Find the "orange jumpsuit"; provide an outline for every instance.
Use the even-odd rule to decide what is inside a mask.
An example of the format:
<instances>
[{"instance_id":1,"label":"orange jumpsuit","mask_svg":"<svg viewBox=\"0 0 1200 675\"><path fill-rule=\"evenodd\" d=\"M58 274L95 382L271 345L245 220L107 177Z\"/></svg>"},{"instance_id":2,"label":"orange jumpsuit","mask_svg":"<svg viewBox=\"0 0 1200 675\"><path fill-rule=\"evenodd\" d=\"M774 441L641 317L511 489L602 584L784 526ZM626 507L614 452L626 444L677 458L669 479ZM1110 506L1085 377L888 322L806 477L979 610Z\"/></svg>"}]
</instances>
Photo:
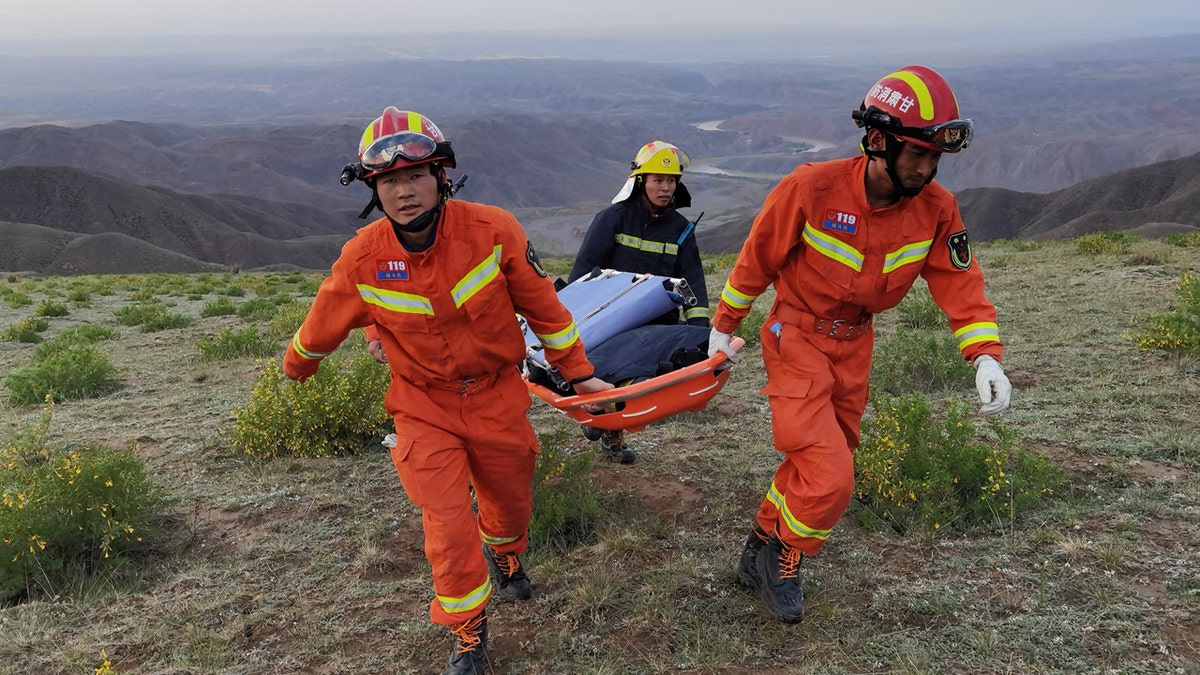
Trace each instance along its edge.
<instances>
[{"instance_id":1,"label":"orange jumpsuit","mask_svg":"<svg viewBox=\"0 0 1200 675\"><path fill-rule=\"evenodd\" d=\"M859 444L861 419L866 406L874 336L871 315L898 305L919 275L925 278L934 300L945 311L963 356L972 362L982 354L1002 357L995 309L985 297L983 275L972 257L955 197L934 181L918 195L881 208L869 205L865 188L866 156L797 166L766 198L724 288L713 322L714 329L731 334L747 315L754 300L774 283L777 298L761 330L762 352L769 383L759 392L769 397L775 448L785 454L756 518L759 526L809 555L816 554L848 506L854 487L852 454Z\"/></svg>"},{"instance_id":2,"label":"orange jumpsuit","mask_svg":"<svg viewBox=\"0 0 1200 675\"><path fill-rule=\"evenodd\" d=\"M455 626L482 613L492 590L480 538L500 552L525 552L532 502L532 481L538 439L526 415L531 402L517 367L525 356L525 342L515 314L521 314L546 348L548 357L570 381L591 377L592 371L571 315L560 303L519 223L510 213L495 207L455 200L444 203L432 245L418 253L403 247L386 217L363 227L344 247L284 357L284 372L299 380L316 373L321 358L335 350L353 328L376 324L392 376L385 403L394 420L399 442L390 454L408 498L422 510L426 556L432 567L435 597L430 609L432 622ZM471 486L478 506L478 516L473 515Z\"/></svg>"}]
</instances>

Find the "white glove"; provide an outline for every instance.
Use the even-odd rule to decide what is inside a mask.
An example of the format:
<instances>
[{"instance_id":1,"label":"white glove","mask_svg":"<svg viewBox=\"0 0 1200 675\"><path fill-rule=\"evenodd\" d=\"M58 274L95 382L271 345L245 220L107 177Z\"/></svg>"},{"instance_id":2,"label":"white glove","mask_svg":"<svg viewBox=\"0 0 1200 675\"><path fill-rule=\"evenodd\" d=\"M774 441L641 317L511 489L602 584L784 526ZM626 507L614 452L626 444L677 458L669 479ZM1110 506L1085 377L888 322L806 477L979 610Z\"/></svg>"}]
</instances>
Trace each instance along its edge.
<instances>
[{"instance_id":1,"label":"white glove","mask_svg":"<svg viewBox=\"0 0 1200 675\"><path fill-rule=\"evenodd\" d=\"M975 360L974 365L976 369L976 387L983 405L979 411L985 415L994 415L1004 411L1009 407L1011 391L1011 385L1000 364L991 355L982 355Z\"/></svg>"},{"instance_id":2,"label":"white glove","mask_svg":"<svg viewBox=\"0 0 1200 675\"><path fill-rule=\"evenodd\" d=\"M709 358L722 351L726 356L730 363L735 364L739 362L741 357L732 348L730 344L731 336L730 334L720 332L714 327L710 332L708 352Z\"/></svg>"}]
</instances>

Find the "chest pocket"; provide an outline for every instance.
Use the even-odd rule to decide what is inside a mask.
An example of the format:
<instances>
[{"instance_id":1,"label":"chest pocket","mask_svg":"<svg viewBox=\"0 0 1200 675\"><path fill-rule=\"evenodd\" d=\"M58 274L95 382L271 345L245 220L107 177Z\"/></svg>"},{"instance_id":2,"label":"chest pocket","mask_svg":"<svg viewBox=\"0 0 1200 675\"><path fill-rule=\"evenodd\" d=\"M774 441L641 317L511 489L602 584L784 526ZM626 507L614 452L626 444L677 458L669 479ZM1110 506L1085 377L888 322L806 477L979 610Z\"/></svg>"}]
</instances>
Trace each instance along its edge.
<instances>
[{"instance_id":1,"label":"chest pocket","mask_svg":"<svg viewBox=\"0 0 1200 675\"><path fill-rule=\"evenodd\" d=\"M887 280L886 289L889 294L895 292L906 293L918 276L931 249L932 239L910 243L885 254L883 270Z\"/></svg>"},{"instance_id":2,"label":"chest pocket","mask_svg":"<svg viewBox=\"0 0 1200 675\"><path fill-rule=\"evenodd\" d=\"M432 302L424 296L359 283L357 288L364 301L372 307L372 316L378 324L388 327L396 334L409 333L429 333L433 314Z\"/></svg>"},{"instance_id":3,"label":"chest pocket","mask_svg":"<svg viewBox=\"0 0 1200 675\"><path fill-rule=\"evenodd\" d=\"M861 273L864 254L846 242L818 229L806 222L802 236L805 244L805 259L812 268L826 280L844 288L850 288L856 277Z\"/></svg>"},{"instance_id":4,"label":"chest pocket","mask_svg":"<svg viewBox=\"0 0 1200 675\"><path fill-rule=\"evenodd\" d=\"M472 320L478 320L495 311L506 308L512 314L511 302L506 292L504 279L500 272L501 247L497 244L491 254L477 264L455 284L451 291L451 295L456 307L465 311Z\"/></svg>"}]
</instances>

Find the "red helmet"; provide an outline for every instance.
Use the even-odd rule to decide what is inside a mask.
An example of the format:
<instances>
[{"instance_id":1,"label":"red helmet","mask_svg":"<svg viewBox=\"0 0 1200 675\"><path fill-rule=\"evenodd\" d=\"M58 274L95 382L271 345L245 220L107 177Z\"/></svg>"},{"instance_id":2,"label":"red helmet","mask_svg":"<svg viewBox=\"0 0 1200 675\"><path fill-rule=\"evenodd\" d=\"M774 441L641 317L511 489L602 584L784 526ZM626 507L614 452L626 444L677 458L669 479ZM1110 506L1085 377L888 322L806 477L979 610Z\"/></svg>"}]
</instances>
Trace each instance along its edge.
<instances>
[{"instance_id":1,"label":"red helmet","mask_svg":"<svg viewBox=\"0 0 1200 675\"><path fill-rule=\"evenodd\" d=\"M358 153L360 171L358 178L365 180L382 173L396 169L439 161L444 168L452 168L456 166L454 154L449 142L433 122L419 113L399 110L392 105L383 110L382 115L369 124L363 132Z\"/></svg>"},{"instance_id":2,"label":"red helmet","mask_svg":"<svg viewBox=\"0 0 1200 675\"><path fill-rule=\"evenodd\" d=\"M851 113L859 127L876 128L928 149L940 152L956 152L968 146L973 134L973 122L969 119L960 119L957 101L948 84L937 72L925 66L909 65L889 74L878 81L868 92L859 110Z\"/></svg>"}]
</instances>

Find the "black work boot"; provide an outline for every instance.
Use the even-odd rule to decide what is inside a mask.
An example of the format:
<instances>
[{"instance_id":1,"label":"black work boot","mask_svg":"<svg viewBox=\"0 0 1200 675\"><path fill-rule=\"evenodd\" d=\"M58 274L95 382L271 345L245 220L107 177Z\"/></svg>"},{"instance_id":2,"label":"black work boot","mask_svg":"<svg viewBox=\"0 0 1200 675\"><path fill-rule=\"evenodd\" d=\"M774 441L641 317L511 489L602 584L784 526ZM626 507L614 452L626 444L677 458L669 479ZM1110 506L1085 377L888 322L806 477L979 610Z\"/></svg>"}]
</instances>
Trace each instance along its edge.
<instances>
[{"instance_id":1,"label":"black work boot","mask_svg":"<svg viewBox=\"0 0 1200 675\"><path fill-rule=\"evenodd\" d=\"M455 638L455 644L442 675L483 675L486 657L487 637L487 619L486 614L481 614L475 618L452 627L451 632Z\"/></svg>"},{"instance_id":2,"label":"black work boot","mask_svg":"<svg viewBox=\"0 0 1200 675\"><path fill-rule=\"evenodd\" d=\"M524 570L516 553L499 553L495 551L485 543L482 548L497 589L500 596L508 600L529 599L532 594L531 584Z\"/></svg>"},{"instance_id":3,"label":"black work boot","mask_svg":"<svg viewBox=\"0 0 1200 675\"><path fill-rule=\"evenodd\" d=\"M758 587L762 598L769 612L781 622L794 623L801 619L803 612L803 591L799 572L803 554L800 550L781 541L777 535L771 535L757 555L756 567L759 578Z\"/></svg>"},{"instance_id":4,"label":"black work boot","mask_svg":"<svg viewBox=\"0 0 1200 675\"><path fill-rule=\"evenodd\" d=\"M615 430L611 431L605 431L601 439L601 446L607 459L614 462L622 464L628 464L632 463L636 460L636 456L634 452L629 450L623 439L624 432L621 430Z\"/></svg>"},{"instance_id":5,"label":"black work boot","mask_svg":"<svg viewBox=\"0 0 1200 675\"><path fill-rule=\"evenodd\" d=\"M745 586L751 588L758 588L760 584L760 579L757 569L757 559L768 539L766 532L756 525L745 542L740 558L737 572L739 581Z\"/></svg>"},{"instance_id":6,"label":"black work boot","mask_svg":"<svg viewBox=\"0 0 1200 675\"><path fill-rule=\"evenodd\" d=\"M604 433L604 430L599 428L584 425L582 428L583 433L586 439L594 442L600 440Z\"/></svg>"}]
</instances>

